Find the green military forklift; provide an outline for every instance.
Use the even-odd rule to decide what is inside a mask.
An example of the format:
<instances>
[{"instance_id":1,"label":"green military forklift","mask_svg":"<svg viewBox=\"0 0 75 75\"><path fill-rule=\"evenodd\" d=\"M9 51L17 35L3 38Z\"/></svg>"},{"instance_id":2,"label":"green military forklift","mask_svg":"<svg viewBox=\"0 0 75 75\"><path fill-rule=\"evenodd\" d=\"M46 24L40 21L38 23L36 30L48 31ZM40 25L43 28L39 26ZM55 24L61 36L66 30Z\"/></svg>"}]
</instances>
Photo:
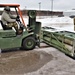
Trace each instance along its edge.
<instances>
[{"instance_id":1,"label":"green military forklift","mask_svg":"<svg viewBox=\"0 0 75 75\"><path fill-rule=\"evenodd\" d=\"M19 7L21 6L17 4L0 4L0 8L3 9L4 9L4 7L8 6L11 8L9 9L14 9L15 14L20 17L18 18L17 22L20 27L23 27L23 31L22 34L18 35L17 36L15 30L11 28L10 30L10 28L6 29L3 28L3 24L1 20L0 19L0 23L3 29L0 29L0 49L4 49L17 48L17 47L21 48L25 50L31 50L35 48L35 46L40 46L40 37L41 23L40 22L36 22L36 12L37 11L33 10L28 11L28 24L26 27L24 20L22 16L22 13Z\"/></svg>"}]
</instances>

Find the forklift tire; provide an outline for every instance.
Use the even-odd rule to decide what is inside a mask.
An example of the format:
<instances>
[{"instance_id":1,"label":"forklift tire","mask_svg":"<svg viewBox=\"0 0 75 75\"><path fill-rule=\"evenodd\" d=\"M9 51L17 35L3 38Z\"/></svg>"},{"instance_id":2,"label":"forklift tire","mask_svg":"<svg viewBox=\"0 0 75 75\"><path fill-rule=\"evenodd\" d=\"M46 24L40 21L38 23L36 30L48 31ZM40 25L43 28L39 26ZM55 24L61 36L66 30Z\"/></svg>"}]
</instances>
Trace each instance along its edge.
<instances>
[{"instance_id":1,"label":"forklift tire","mask_svg":"<svg viewBox=\"0 0 75 75\"><path fill-rule=\"evenodd\" d=\"M23 42L23 49L27 50L31 50L35 48L36 43L34 38L32 37L28 37L24 39Z\"/></svg>"}]
</instances>

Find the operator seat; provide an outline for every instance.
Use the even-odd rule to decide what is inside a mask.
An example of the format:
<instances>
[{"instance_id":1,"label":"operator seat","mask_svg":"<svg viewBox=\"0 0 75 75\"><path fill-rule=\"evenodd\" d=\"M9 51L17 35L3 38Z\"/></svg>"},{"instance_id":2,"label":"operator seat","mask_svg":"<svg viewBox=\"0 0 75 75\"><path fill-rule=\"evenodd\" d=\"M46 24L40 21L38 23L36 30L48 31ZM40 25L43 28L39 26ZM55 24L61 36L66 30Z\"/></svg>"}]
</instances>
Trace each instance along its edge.
<instances>
[{"instance_id":1,"label":"operator seat","mask_svg":"<svg viewBox=\"0 0 75 75\"><path fill-rule=\"evenodd\" d=\"M2 26L3 30L11 30L13 28L11 27L7 27L6 24L5 26L1 20L0 21L0 22Z\"/></svg>"}]
</instances>

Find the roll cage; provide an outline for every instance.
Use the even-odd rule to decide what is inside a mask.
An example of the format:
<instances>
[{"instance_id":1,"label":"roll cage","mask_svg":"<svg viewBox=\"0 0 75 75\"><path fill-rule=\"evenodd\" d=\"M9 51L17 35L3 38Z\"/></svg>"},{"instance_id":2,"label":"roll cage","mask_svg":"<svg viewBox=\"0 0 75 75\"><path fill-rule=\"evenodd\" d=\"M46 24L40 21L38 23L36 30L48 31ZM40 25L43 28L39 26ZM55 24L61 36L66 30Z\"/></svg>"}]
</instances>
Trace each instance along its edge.
<instances>
[{"instance_id":1,"label":"roll cage","mask_svg":"<svg viewBox=\"0 0 75 75\"><path fill-rule=\"evenodd\" d=\"M21 5L17 4L0 4L0 8L5 8L3 7L9 6L11 8L15 8L15 9L17 16L19 16L21 20L23 25L26 27L25 23L23 19L21 11L19 7Z\"/></svg>"}]
</instances>

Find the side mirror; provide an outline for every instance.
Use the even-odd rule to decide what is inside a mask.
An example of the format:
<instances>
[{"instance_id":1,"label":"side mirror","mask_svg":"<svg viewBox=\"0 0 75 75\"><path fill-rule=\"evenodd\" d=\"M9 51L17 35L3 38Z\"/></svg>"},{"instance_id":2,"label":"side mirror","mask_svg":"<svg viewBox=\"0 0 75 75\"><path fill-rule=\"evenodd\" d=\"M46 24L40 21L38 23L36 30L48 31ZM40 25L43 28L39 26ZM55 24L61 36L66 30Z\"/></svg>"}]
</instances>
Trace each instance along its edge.
<instances>
[{"instance_id":1,"label":"side mirror","mask_svg":"<svg viewBox=\"0 0 75 75\"><path fill-rule=\"evenodd\" d=\"M36 18L36 11L34 10L29 10L28 12L28 16L33 19L34 18Z\"/></svg>"}]
</instances>

